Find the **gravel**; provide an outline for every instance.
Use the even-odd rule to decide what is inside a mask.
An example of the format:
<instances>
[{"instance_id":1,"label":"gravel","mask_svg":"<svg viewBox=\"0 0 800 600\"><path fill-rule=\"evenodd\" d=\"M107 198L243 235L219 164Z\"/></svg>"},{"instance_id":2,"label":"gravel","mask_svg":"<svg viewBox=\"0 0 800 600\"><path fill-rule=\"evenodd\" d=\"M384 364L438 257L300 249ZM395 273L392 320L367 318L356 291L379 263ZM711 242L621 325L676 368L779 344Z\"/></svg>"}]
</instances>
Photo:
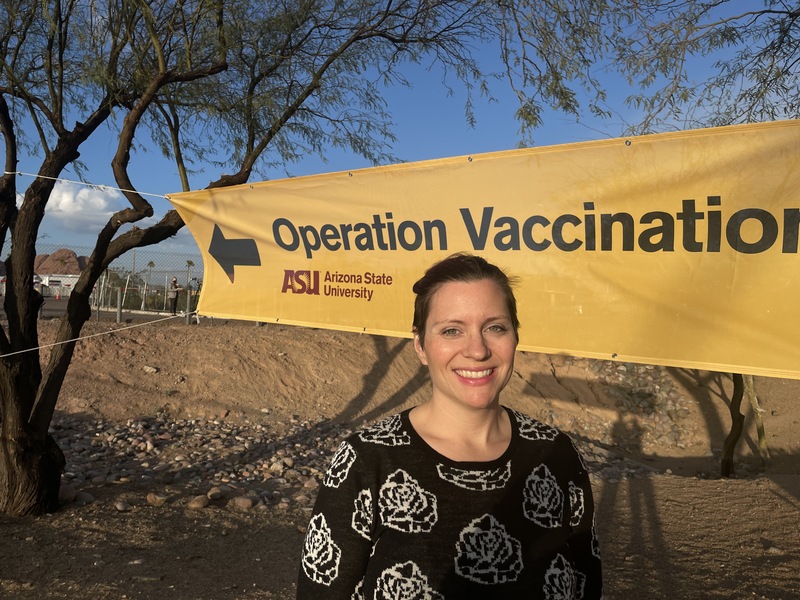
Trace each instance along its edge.
<instances>
[{"instance_id":1,"label":"gravel","mask_svg":"<svg viewBox=\"0 0 800 600\"><path fill-rule=\"evenodd\" d=\"M61 499L63 504L87 505L93 501L91 490L96 487L127 483L143 486L142 499L154 507L177 502L196 510L217 506L243 511L263 509L297 509L310 512L319 486L332 456L342 439L351 433L350 428L328 420L313 422L295 418L284 424L195 419L173 420L165 413L153 417L129 420L124 423L111 423L99 420L91 421L79 416L56 415L51 433L64 452L67 462L62 480ZM614 482L624 478L645 477L654 473L655 469L627 458L608 445L580 436L572 435L593 478ZM117 511L126 512L134 508L128 501L118 500L114 504ZM182 490L178 497L162 492L166 486ZM590 431L593 425L586 423L581 431Z\"/></svg>"}]
</instances>

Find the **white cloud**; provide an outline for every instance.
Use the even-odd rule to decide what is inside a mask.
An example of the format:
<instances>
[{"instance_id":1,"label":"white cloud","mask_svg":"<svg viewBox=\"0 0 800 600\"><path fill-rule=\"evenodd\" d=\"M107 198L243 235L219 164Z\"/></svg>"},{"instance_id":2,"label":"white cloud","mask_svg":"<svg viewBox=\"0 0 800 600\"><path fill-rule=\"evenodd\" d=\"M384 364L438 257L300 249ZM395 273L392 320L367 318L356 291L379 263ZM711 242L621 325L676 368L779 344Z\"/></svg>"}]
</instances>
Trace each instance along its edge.
<instances>
[{"instance_id":1,"label":"white cloud","mask_svg":"<svg viewBox=\"0 0 800 600\"><path fill-rule=\"evenodd\" d=\"M40 253L49 253L56 248L67 247L81 254L89 254L96 243L97 236L114 213L128 206L127 201L118 190L101 186L88 186L70 182L57 182L48 203L40 231L38 246ZM157 245L158 252L166 252L195 254L199 252L196 244L188 228L184 227L174 236ZM163 214L156 215L139 221L135 225L142 228L150 227L162 218ZM172 208L165 202L154 202L154 208ZM120 229L120 233L132 226L126 225Z\"/></svg>"},{"instance_id":2,"label":"white cloud","mask_svg":"<svg viewBox=\"0 0 800 600\"><path fill-rule=\"evenodd\" d=\"M49 221L47 229L86 234L96 234L107 222L113 213L121 209L125 202L120 192L111 188L88 186L66 182L57 182L50 197L46 210L45 221Z\"/></svg>"}]
</instances>

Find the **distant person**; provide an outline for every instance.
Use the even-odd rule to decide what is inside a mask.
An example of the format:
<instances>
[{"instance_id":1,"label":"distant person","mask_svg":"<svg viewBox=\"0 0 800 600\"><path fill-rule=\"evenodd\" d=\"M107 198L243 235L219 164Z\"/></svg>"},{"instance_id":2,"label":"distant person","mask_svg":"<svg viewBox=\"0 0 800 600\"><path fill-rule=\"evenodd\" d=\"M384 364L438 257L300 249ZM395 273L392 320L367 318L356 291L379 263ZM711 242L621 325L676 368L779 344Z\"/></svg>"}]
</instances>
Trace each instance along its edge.
<instances>
[{"instance_id":1,"label":"distant person","mask_svg":"<svg viewBox=\"0 0 800 600\"><path fill-rule=\"evenodd\" d=\"M177 278L173 277L168 290L168 298L170 302L171 314L176 316L177 312L178 295L180 291L183 291L183 288L178 285Z\"/></svg>"},{"instance_id":2,"label":"distant person","mask_svg":"<svg viewBox=\"0 0 800 600\"><path fill-rule=\"evenodd\" d=\"M570 438L559 430L500 404L500 394L513 374L519 323L510 279L502 270L477 256L460 252L432 265L412 288L416 295L413 324L414 347L422 364L428 367L432 388L428 401L349 436L339 447L324 478L305 537L298 580L298 600L377 599L520 599L599 600L602 596L601 560L594 525L594 507L588 472Z\"/></svg>"}]
</instances>

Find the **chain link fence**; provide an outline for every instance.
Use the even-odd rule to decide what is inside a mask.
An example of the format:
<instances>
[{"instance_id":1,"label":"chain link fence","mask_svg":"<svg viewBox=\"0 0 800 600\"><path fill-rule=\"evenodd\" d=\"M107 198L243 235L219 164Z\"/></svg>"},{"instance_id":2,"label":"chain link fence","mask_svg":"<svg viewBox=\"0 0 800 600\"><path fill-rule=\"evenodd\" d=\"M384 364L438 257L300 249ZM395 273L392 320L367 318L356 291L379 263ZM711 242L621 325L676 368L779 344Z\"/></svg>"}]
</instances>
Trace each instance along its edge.
<instances>
[{"instance_id":1,"label":"chain link fence","mask_svg":"<svg viewBox=\"0 0 800 600\"><path fill-rule=\"evenodd\" d=\"M168 294L168 288L173 277L177 278L179 287L183 289L178 295L178 311L191 312L196 308L203 279L203 263L199 253L176 253L160 252L156 246L132 250L113 262L98 280L91 298L92 307L107 310L121 308L126 311L138 311L159 313L171 310ZM92 249L88 247L67 247L56 244L37 244L36 270L37 285L44 296L58 299L69 295L87 261ZM6 283L3 276L2 287Z\"/></svg>"}]
</instances>

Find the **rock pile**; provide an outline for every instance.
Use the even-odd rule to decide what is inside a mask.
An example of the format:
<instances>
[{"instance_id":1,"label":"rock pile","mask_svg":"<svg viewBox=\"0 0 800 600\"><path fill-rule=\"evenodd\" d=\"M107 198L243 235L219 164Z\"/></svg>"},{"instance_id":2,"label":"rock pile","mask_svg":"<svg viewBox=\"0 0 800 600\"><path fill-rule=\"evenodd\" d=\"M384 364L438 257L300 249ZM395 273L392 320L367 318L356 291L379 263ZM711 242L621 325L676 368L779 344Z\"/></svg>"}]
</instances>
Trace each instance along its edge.
<instances>
[{"instance_id":1,"label":"rock pile","mask_svg":"<svg viewBox=\"0 0 800 600\"><path fill-rule=\"evenodd\" d=\"M60 414L54 419L52 434L64 452L67 460L62 486L62 501L86 504L94 500L88 489L118 483L129 483L144 486L142 496L152 507L178 501L194 510L214 505L243 510L267 508L311 510L319 486L331 457L341 441L352 430L331 421L308 422L295 418L282 428L270 423L236 422L197 419L173 420L166 414L116 424ZM598 444L575 438L576 442L594 476L613 481L628 477L640 477L652 472L651 468L631 462ZM117 510L124 512L133 508L128 502L119 500L114 503ZM164 489L181 489L178 499Z\"/></svg>"},{"instance_id":2,"label":"rock pile","mask_svg":"<svg viewBox=\"0 0 800 600\"><path fill-rule=\"evenodd\" d=\"M218 420L170 420L166 414L154 417L132 420L119 424L63 416L54 421L52 434L64 452L67 460L62 487L68 498L72 490L115 483L151 484L153 488L166 485L179 485L189 493L203 489L207 502L196 498L189 503L190 508L201 508L211 503L232 503L240 508L274 505L285 508L292 504L302 507L310 505L316 488L332 453L348 430L329 422L313 424L294 419L287 431L280 433L263 424L245 423L239 424ZM167 501L154 492L146 498L151 505L162 505ZM74 501L82 501L78 493Z\"/></svg>"},{"instance_id":3,"label":"rock pile","mask_svg":"<svg viewBox=\"0 0 800 600\"><path fill-rule=\"evenodd\" d=\"M637 426L626 431L612 431L613 443L626 447L638 447L644 449L671 447L685 448L692 443L699 433L690 418L692 402L685 398L675 386L674 380L664 367L608 361L584 361L587 369L595 372L608 393L614 396L616 409L621 421L630 416L634 418Z\"/></svg>"}]
</instances>

